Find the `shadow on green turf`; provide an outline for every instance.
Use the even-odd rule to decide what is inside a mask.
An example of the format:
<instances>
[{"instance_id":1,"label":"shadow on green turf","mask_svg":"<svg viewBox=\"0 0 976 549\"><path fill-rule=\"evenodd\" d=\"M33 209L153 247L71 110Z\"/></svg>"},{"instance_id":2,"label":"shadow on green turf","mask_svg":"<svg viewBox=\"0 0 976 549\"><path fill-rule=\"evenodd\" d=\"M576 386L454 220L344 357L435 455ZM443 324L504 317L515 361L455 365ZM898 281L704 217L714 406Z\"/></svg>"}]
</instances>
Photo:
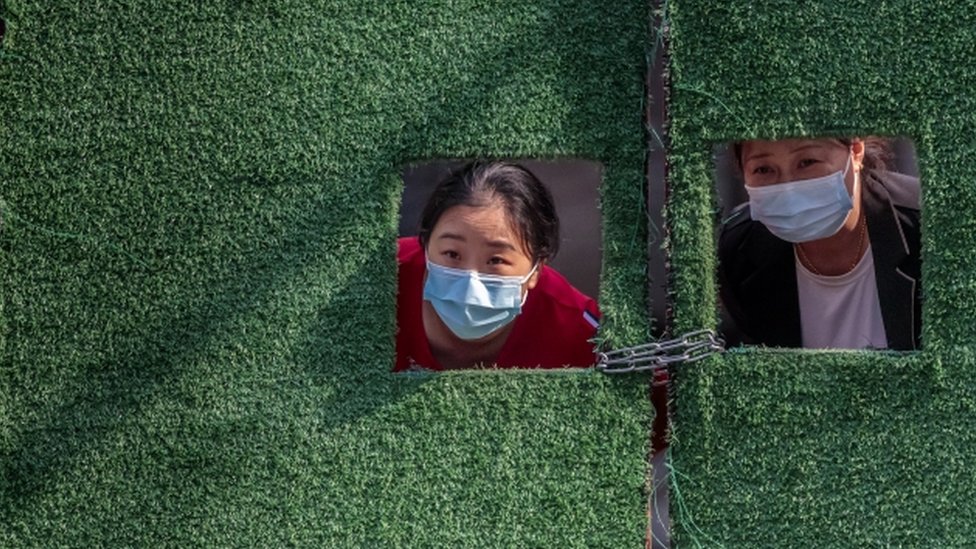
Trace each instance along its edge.
<instances>
[{"instance_id":1,"label":"shadow on green turf","mask_svg":"<svg viewBox=\"0 0 976 549\"><path fill-rule=\"evenodd\" d=\"M340 200L327 209L319 204L281 233L267 234L242 243L241 271L221 274L208 289L209 300L196 301L188 308L178 297L145 320L148 325L164 327L150 338L120 347L103 363L88 367L84 394L63 395L60 405L43 414L41 423L16 427L3 460L0 496L6 516L27 519L36 502L59 481L60 471L74 467L154 399L167 398L172 385L189 374L188 368L232 322L253 312L272 299L274 290L295 277L304 257L319 255L344 228L339 220L346 219L350 202ZM369 157L343 159L358 176L354 184L375 176L392 175L406 161L448 154L526 154L525 148L548 147L590 153L614 149L599 140L607 125L600 120L599 104L584 93L575 93L582 63L565 55L576 52L572 47L557 51L556 91L571 108L559 135L572 136L559 143L540 144L538 134L525 146L517 133L507 144L498 145L478 136L494 106L507 104L508 99L496 97L504 85L518 84L518 77L512 75L511 64L531 63L536 45L524 48L517 42L509 41L470 59L469 80L439 82L441 93L431 94L423 107L411 112L413 120L371 133L372 113L365 113L367 143L349 144L349 150L363 149ZM316 322L295 353L296 366L314 383L333 384L335 398L322 403L322 428L333 430L411 395L426 379L389 375L393 356L376 357L376 348L392 349L392 333L389 343L372 346L357 357L348 345L338 345L334 338L341 333L353 341L366 339L360 331L375 325L371 319L357 319L354 305L368 288L356 278L367 269L360 269L318 310ZM278 185L309 184L287 175L276 178L250 174L228 176L227 187L269 189ZM542 37L555 46L572 37L576 30L559 26L551 20L552 27L527 28L523 36ZM271 257L260 243L262 236L287 243ZM397 214L391 210L366 214L377 223L385 223ZM375 257L386 257L389 242L370 242ZM77 420L85 415L116 419L93 426ZM323 226L317 238L306 238L302 228ZM612 384L619 391L633 391L629 381L621 380Z\"/></svg>"},{"instance_id":2,"label":"shadow on green turf","mask_svg":"<svg viewBox=\"0 0 976 549\"><path fill-rule=\"evenodd\" d=\"M61 406L47 415L44 424L24 426L3 461L2 474L5 481L0 489L0 499L15 508L28 509L33 500L41 495L60 467L69 467L114 426L100 421L97 428L64 433L64 429L78 426L80 417L117 418L116 424L120 426L136 415L153 399L168 393L174 381L186 374L197 356L206 353L211 340L220 336L221 329L260 307L280 283L293 277L304 258L327 246L330 232L323 230L321 240L287 239L288 245L276 255L276 270L237 273L246 283L232 276L211 289L212 301L199 304L199 310L168 307L169 317L154 319L153 324L168 327L139 348L121 348L103 364L91 366L85 393L63 397ZM330 336L335 330L320 329L307 340L316 351L299 352L295 359L311 378L326 378L337 385L335 394L342 395L343 406L334 406L334 414L322 414L336 426L357 416L370 414L372 407L384 405L383 397L399 393L372 391L372 383L382 383L383 376L368 372L369 357L362 357L362 362L350 364L347 357L330 356L337 346ZM355 313L343 308L354 300L356 289L345 286L330 302L338 305L324 304L319 315L322 326L329 324L328 318L343 318ZM342 217L343 211L320 209L298 226L323 225ZM265 264L261 257L245 257L241 264ZM380 243L371 243L375 250Z\"/></svg>"}]
</instances>

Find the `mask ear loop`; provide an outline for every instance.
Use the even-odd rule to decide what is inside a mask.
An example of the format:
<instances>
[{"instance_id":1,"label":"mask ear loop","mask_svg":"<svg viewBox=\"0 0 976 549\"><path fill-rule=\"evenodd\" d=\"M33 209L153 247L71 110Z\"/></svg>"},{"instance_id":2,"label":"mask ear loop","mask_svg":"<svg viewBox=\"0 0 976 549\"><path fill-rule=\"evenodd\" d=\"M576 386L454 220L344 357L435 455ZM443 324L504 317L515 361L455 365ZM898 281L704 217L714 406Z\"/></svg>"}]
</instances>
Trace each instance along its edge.
<instances>
[{"instance_id":1,"label":"mask ear loop","mask_svg":"<svg viewBox=\"0 0 976 549\"><path fill-rule=\"evenodd\" d=\"M852 186L851 193L851 197L852 205L858 199L858 192L861 180L861 173L855 170L854 175L855 180ZM853 165L853 149L849 147L849 153L846 164L843 177L846 178L846 175ZM853 215L855 207L852 207L849 215ZM862 211L860 215L864 215ZM845 222L846 224L846 217Z\"/></svg>"},{"instance_id":2,"label":"mask ear loop","mask_svg":"<svg viewBox=\"0 0 976 549\"><path fill-rule=\"evenodd\" d=\"M536 271L540 263L537 261L533 266L533 267L528 274L524 276L521 283L524 284L529 280ZM529 290L525 290L525 291L522 295L522 299L519 307L524 306L526 301L529 294Z\"/></svg>"},{"instance_id":3,"label":"mask ear loop","mask_svg":"<svg viewBox=\"0 0 976 549\"><path fill-rule=\"evenodd\" d=\"M854 177L855 181L852 187L852 202L856 197L861 181L863 166L862 164L862 170L856 171L854 173ZM847 167L845 169L845 178L847 172L853 165L853 150L852 147L849 151L850 153L848 157L847 163Z\"/></svg>"}]
</instances>

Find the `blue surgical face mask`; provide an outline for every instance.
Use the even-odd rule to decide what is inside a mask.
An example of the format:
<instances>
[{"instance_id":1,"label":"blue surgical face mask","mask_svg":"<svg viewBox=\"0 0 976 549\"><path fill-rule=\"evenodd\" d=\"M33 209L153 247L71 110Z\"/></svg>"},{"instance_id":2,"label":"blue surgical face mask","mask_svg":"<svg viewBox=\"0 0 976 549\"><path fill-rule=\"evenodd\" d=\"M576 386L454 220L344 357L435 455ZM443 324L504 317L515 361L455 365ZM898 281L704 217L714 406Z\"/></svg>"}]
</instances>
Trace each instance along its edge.
<instances>
[{"instance_id":1,"label":"blue surgical face mask","mask_svg":"<svg viewBox=\"0 0 976 549\"><path fill-rule=\"evenodd\" d=\"M849 155L844 172L838 171L823 177L756 187L746 186L752 219L762 222L773 235L790 242L799 243L830 237L840 230L853 206L852 198L845 185L845 178L852 160ZM856 176L855 185L860 180Z\"/></svg>"},{"instance_id":2,"label":"blue surgical face mask","mask_svg":"<svg viewBox=\"0 0 976 549\"><path fill-rule=\"evenodd\" d=\"M427 275L422 298L430 302L441 319L456 336L465 340L476 340L488 336L513 321L520 312L528 293L522 295L522 286L534 273L538 264L525 276L504 276L484 274L477 271L461 270L438 265L427 259Z\"/></svg>"}]
</instances>

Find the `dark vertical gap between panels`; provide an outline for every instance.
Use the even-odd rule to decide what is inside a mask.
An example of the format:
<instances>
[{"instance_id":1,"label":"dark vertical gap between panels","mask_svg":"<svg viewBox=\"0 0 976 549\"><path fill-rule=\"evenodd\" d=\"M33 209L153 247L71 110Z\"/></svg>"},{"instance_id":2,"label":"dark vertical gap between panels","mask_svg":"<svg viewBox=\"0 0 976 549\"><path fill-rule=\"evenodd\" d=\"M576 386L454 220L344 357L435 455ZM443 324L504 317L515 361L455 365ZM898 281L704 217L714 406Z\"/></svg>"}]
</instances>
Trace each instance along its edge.
<instances>
[{"instance_id":1,"label":"dark vertical gap between panels","mask_svg":"<svg viewBox=\"0 0 976 549\"><path fill-rule=\"evenodd\" d=\"M659 338L664 335L669 324L668 281L667 259L663 247L667 234L664 218L664 209L667 196L666 181L666 124L667 120L665 82L665 48L662 0L654 0L651 33L652 47L648 53L646 83L645 127L648 139L645 172L647 185L648 241L648 270L650 313L652 321L652 337Z\"/></svg>"},{"instance_id":2,"label":"dark vertical gap between panels","mask_svg":"<svg viewBox=\"0 0 976 549\"><path fill-rule=\"evenodd\" d=\"M6 26L4 18L0 15L0 47L4 46L3 45L4 40L6 31Z\"/></svg>"},{"instance_id":3,"label":"dark vertical gap between panels","mask_svg":"<svg viewBox=\"0 0 976 549\"><path fill-rule=\"evenodd\" d=\"M648 275L650 310L653 337L662 338L669 329L668 264L664 245L667 235L664 213L667 196L666 178L667 174L667 109L666 0L653 0L652 5L650 36L652 43L647 57L645 121L645 126L648 140L645 172L647 185L648 241ZM648 549L665 549L670 547L669 488L667 468L667 439L669 423L669 384L667 380L651 379L650 396L655 412L651 435L651 454L649 458L652 482L648 500L648 521L646 545Z\"/></svg>"}]
</instances>

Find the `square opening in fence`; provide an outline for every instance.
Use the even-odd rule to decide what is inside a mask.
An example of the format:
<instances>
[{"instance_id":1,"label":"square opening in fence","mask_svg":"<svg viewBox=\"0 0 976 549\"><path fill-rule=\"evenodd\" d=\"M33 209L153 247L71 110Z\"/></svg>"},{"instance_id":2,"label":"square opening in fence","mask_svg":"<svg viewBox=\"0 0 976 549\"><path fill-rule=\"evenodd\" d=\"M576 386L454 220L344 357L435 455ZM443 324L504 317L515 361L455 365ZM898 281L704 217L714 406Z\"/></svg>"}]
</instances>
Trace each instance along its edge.
<instances>
[{"instance_id":1,"label":"square opening in fence","mask_svg":"<svg viewBox=\"0 0 976 549\"><path fill-rule=\"evenodd\" d=\"M599 209L599 187L603 168L599 163L574 159L554 161L526 160L448 160L405 166L398 246L397 347L395 371L415 369L440 370L474 368L553 368L590 366L596 361L592 340L599 326L600 313L597 303L601 263L601 219Z\"/></svg>"},{"instance_id":2,"label":"square opening in fence","mask_svg":"<svg viewBox=\"0 0 976 549\"><path fill-rule=\"evenodd\" d=\"M914 350L920 347L921 309L921 253L920 186L913 144L906 138L851 137L741 141L715 147L716 181L722 216L718 231L718 268L722 317L720 329L730 344L758 344L777 347Z\"/></svg>"}]
</instances>

